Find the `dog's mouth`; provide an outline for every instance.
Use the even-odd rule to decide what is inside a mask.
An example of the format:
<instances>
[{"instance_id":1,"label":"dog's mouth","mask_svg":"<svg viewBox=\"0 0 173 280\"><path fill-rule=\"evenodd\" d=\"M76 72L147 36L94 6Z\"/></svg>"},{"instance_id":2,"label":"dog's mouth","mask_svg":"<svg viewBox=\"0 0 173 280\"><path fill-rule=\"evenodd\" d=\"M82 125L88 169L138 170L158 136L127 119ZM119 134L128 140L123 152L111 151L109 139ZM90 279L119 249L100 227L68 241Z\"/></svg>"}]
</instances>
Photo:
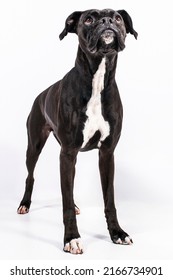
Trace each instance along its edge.
<instances>
[{"instance_id":1,"label":"dog's mouth","mask_svg":"<svg viewBox=\"0 0 173 280\"><path fill-rule=\"evenodd\" d=\"M103 33L101 34L101 38L106 45L110 44L114 41L115 33L111 30L110 29L103 31Z\"/></svg>"},{"instance_id":2,"label":"dog's mouth","mask_svg":"<svg viewBox=\"0 0 173 280\"><path fill-rule=\"evenodd\" d=\"M112 29L106 29L96 36L94 36L90 39L89 44L89 50L91 53L102 52L100 53L117 52L123 50L125 46L124 43L124 41L118 32Z\"/></svg>"}]
</instances>

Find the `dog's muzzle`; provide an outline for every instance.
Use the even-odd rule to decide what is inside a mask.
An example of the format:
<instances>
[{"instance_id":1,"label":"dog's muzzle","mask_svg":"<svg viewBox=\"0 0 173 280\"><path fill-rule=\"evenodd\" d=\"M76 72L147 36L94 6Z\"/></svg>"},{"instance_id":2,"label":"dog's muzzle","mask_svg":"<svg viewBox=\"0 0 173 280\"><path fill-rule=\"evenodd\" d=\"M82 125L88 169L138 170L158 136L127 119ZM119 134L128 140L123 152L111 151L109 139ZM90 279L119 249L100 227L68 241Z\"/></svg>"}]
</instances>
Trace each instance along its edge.
<instances>
[{"instance_id":1,"label":"dog's muzzle","mask_svg":"<svg viewBox=\"0 0 173 280\"><path fill-rule=\"evenodd\" d=\"M96 53L97 51L104 52L116 51L117 52L123 50L125 46L124 43L124 39L120 32L118 30L114 30L109 28L104 30L103 30L96 35L92 36L92 38L90 38L88 46L90 52L92 53Z\"/></svg>"},{"instance_id":2,"label":"dog's muzzle","mask_svg":"<svg viewBox=\"0 0 173 280\"><path fill-rule=\"evenodd\" d=\"M105 44L109 44L113 42L114 40L115 35L113 31L108 29L109 30L105 30L101 35L101 38L104 42Z\"/></svg>"}]
</instances>

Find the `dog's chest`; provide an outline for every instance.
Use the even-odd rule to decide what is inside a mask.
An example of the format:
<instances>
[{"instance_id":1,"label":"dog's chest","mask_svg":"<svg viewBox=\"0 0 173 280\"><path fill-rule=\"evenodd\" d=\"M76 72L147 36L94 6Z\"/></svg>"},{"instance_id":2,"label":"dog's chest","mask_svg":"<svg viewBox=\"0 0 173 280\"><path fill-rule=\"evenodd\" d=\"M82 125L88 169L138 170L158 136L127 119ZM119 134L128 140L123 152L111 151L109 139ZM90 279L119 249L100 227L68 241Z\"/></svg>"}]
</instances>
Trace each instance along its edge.
<instances>
[{"instance_id":1,"label":"dog's chest","mask_svg":"<svg viewBox=\"0 0 173 280\"><path fill-rule=\"evenodd\" d=\"M104 88L104 78L106 70L106 60L107 59L103 58L93 78L92 83L92 94L90 99L87 105L87 108L86 113L87 119L84 126L83 135L83 142L82 147L83 149L88 142L94 135L96 131L100 131L101 136L98 145L99 148L101 145L101 141L104 141L109 134L110 132L110 128L109 124L104 118L102 114L101 93Z\"/></svg>"}]
</instances>

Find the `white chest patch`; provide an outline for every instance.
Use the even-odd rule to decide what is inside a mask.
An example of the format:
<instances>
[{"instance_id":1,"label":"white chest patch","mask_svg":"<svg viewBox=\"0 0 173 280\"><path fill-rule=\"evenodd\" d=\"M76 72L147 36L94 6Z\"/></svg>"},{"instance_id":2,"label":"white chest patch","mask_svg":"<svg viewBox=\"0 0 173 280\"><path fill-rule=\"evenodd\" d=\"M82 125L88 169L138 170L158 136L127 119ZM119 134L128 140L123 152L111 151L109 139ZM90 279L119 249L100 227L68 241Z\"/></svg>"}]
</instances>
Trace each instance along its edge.
<instances>
[{"instance_id":1,"label":"white chest patch","mask_svg":"<svg viewBox=\"0 0 173 280\"><path fill-rule=\"evenodd\" d=\"M95 132L99 130L101 134L100 140L98 144L98 147L102 146L101 145L101 141L105 140L108 135L109 135L110 131L110 127L108 122L103 118L101 104L101 92L104 88L104 79L106 68L106 60L107 59L103 58L93 78L92 83L92 94L87 106L86 114L88 118L86 120L83 132L83 136L84 140L82 146L83 149L90 139L94 136Z\"/></svg>"}]
</instances>

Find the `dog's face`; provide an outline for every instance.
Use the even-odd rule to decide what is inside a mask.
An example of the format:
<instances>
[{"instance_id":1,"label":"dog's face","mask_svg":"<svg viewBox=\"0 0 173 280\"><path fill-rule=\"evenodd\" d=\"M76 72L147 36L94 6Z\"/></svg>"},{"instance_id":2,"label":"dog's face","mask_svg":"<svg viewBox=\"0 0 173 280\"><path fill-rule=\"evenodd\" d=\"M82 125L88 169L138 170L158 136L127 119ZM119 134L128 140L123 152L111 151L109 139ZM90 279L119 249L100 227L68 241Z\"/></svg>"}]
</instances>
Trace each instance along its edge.
<instances>
[{"instance_id":1,"label":"dog's face","mask_svg":"<svg viewBox=\"0 0 173 280\"><path fill-rule=\"evenodd\" d=\"M95 10L94 9L81 12L74 12L67 18L64 29L60 35L61 41L68 33L68 32L77 34L79 39L79 43L81 47L84 52L88 51L90 53L95 54L99 53L104 54L116 52L123 50L125 46L125 42L126 34L130 33L134 35L136 39L138 34L133 28L133 24L131 18L127 12L123 10L116 11L109 9L99 10Z\"/></svg>"}]
</instances>

